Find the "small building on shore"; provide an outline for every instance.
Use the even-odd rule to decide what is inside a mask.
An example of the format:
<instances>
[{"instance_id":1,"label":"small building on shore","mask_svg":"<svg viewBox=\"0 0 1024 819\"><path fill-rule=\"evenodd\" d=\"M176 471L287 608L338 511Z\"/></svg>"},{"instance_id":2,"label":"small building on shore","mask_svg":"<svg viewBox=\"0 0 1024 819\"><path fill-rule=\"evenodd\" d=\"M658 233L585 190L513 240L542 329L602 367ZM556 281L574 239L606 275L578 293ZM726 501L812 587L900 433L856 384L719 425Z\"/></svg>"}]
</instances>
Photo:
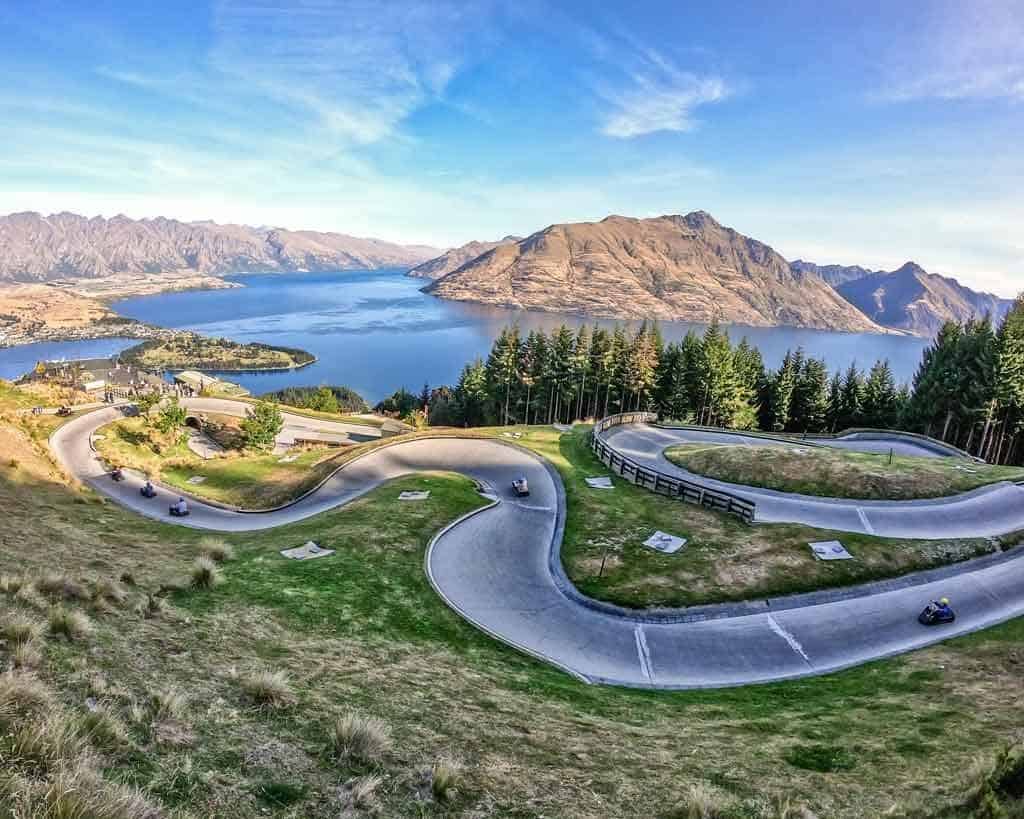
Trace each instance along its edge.
<instances>
[{"instance_id":1,"label":"small building on shore","mask_svg":"<svg viewBox=\"0 0 1024 819\"><path fill-rule=\"evenodd\" d=\"M160 375L125 364L116 358L109 358L51 361L41 361L21 380L52 384L74 389L94 395L115 398L127 398L143 393L168 391L171 387Z\"/></svg>"}]
</instances>

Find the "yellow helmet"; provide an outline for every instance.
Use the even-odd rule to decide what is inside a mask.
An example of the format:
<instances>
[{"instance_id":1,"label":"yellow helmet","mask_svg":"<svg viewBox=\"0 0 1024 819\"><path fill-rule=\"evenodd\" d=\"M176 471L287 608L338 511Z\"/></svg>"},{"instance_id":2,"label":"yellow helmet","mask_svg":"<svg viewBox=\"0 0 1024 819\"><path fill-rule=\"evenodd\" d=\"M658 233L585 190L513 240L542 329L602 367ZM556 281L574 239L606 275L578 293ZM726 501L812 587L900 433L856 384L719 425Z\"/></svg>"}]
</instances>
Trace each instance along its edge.
<instances>
[{"instance_id":1,"label":"yellow helmet","mask_svg":"<svg viewBox=\"0 0 1024 819\"><path fill-rule=\"evenodd\" d=\"M939 602L943 605L949 605L949 599L945 597L942 597Z\"/></svg>"}]
</instances>

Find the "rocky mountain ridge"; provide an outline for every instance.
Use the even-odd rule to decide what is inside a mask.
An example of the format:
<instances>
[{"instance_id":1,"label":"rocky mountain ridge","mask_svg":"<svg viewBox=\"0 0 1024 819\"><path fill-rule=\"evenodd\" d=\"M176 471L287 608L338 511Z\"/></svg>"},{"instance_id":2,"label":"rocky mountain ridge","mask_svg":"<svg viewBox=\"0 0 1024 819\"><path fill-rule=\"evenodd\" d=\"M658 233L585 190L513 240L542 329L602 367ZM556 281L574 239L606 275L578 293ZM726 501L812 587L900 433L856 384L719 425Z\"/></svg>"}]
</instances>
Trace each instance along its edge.
<instances>
[{"instance_id":1,"label":"rocky mountain ridge","mask_svg":"<svg viewBox=\"0 0 1024 819\"><path fill-rule=\"evenodd\" d=\"M553 311L611 318L677 320L707 322L713 320L759 326L783 325L850 331L885 331L844 299L817 274L795 270L771 247L723 226L702 210L688 214L639 219L613 215L595 223L554 224L517 242L501 243L426 286L423 291L445 298L518 308Z\"/></svg>"},{"instance_id":2,"label":"rocky mountain ridge","mask_svg":"<svg viewBox=\"0 0 1024 819\"><path fill-rule=\"evenodd\" d=\"M201 222L187 223L161 217L136 221L125 216L88 218L67 212L45 216L30 211L0 217L0 282L45 282L58 280L103 278L123 273L154 274L190 272L217 275L240 272L346 270L412 266L439 255L440 249L416 245L401 245L370 238L361 238L341 234Z\"/></svg>"},{"instance_id":3,"label":"rocky mountain ridge","mask_svg":"<svg viewBox=\"0 0 1024 819\"><path fill-rule=\"evenodd\" d=\"M509 244L521 241L522 237L510 235L496 241L473 241L452 249L409 270L407 276L435 280L449 274L468 262L501 245Z\"/></svg>"}]
</instances>

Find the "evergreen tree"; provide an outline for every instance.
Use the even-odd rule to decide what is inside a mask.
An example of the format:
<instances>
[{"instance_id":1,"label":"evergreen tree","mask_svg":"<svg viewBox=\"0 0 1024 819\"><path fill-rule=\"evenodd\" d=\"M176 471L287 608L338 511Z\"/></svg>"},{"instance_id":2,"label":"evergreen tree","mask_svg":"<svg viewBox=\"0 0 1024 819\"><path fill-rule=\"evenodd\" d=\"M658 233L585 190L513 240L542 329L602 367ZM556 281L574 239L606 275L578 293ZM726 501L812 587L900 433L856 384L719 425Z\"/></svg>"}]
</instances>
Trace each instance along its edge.
<instances>
[{"instance_id":1,"label":"evergreen tree","mask_svg":"<svg viewBox=\"0 0 1024 819\"><path fill-rule=\"evenodd\" d=\"M835 372L829 382L826 421L826 427L828 431L833 433L837 430L842 410L843 381L839 373Z\"/></svg>"},{"instance_id":2,"label":"evergreen tree","mask_svg":"<svg viewBox=\"0 0 1024 819\"><path fill-rule=\"evenodd\" d=\"M486 367L480 358L465 366L455 389L455 395L459 405L463 422L467 426L481 426L488 422L487 410L489 399Z\"/></svg>"},{"instance_id":3,"label":"evergreen tree","mask_svg":"<svg viewBox=\"0 0 1024 819\"><path fill-rule=\"evenodd\" d=\"M576 419L582 419L586 413L588 385L592 390L592 384L590 384L591 368L590 350L591 344L591 333L589 328L584 325L577 332L573 349L572 366L572 373L575 384L576 404L572 415Z\"/></svg>"},{"instance_id":4,"label":"evergreen tree","mask_svg":"<svg viewBox=\"0 0 1024 819\"><path fill-rule=\"evenodd\" d=\"M848 368L843 378L840 408L837 417L836 431L852 428L862 424L863 389L864 391L863 377L854 362Z\"/></svg>"},{"instance_id":5,"label":"evergreen tree","mask_svg":"<svg viewBox=\"0 0 1024 819\"><path fill-rule=\"evenodd\" d=\"M525 389L523 408L524 423L529 424L536 419L538 396L543 394L543 385L544 375L547 369L548 346L545 334L535 331L530 331L522 350L520 370L520 382Z\"/></svg>"},{"instance_id":6,"label":"evergreen tree","mask_svg":"<svg viewBox=\"0 0 1024 819\"><path fill-rule=\"evenodd\" d=\"M864 424L870 428L888 429L893 428L898 423L900 412L897 390L890 366L887 360L876 362L870 371L864 387L862 410Z\"/></svg>"},{"instance_id":7,"label":"evergreen tree","mask_svg":"<svg viewBox=\"0 0 1024 819\"><path fill-rule=\"evenodd\" d=\"M1016 448L1016 439L1019 435L1024 403L1024 294L1018 298L1003 322L997 335L995 362L995 382L994 397L997 405L996 414L998 431L987 448L988 460L997 463L1009 463Z\"/></svg>"},{"instance_id":8,"label":"evergreen tree","mask_svg":"<svg viewBox=\"0 0 1024 819\"><path fill-rule=\"evenodd\" d=\"M606 404L602 404L602 389L606 397L614 369L612 359L612 342L608 331L601 327L595 326L592 333L590 348L590 367L592 388L591 407L588 414L594 417L603 416Z\"/></svg>"},{"instance_id":9,"label":"evergreen tree","mask_svg":"<svg viewBox=\"0 0 1024 819\"><path fill-rule=\"evenodd\" d=\"M508 424L514 389L518 383L521 349L519 330L518 325L503 328L493 345L486 364L487 387L492 406L491 415L496 418L504 425Z\"/></svg>"},{"instance_id":10,"label":"evergreen tree","mask_svg":"<svg viewBox=\"0 0 1024 819\"><path fill-rule=\"evenodd\" d=\"M744 397L734 365L732 347L728 336L715 319L707 328L701 343L698 390L700 394L701 408L698 417L701 424L716 426L735 427L740 419L744 406Z\"/></svg>"},{"instance_id":11,"label":"evergreen tree","mask_svg":"<svg viewBox=\"0 0 1024 819\"><path fill-rule=\"evenodd\" d=\"M780 367L771 379L768 395L767 408L763 422L763 428L769 431L781 432L787 429L790 424L793 393L798 375L802 365L802 352L798 349L797 353L787 352Z\"/></svg>"},{"instance_id":12,"label":"evergreen tree","mask_svg":"<svg viewBox=\"0 0 1024 819\"><path fill-rule=\"evenodd\" d=\"M549 390L549 402L548 423L557 422L563 417L562 408L572 397L574 392L573 375L573 355L575 339L573 334L567 326L563 324L552 334L549 350L548 368Z\"/></svg>"},{"instance_id":13,"label":"evergreen tree","mask_svg":"<svg viewBox=\"0 0 1024 819\"><path fill-rule=\"evenodd\" d=\"M825 429L828 410L828 372L823 360L815 359L806 359L796 375L792 395L790 410L790 419L787 426L791 431L806 432L818 432Z\"/></svg>"},{"instance_id":14,"label":"evergreen tree","mask_svg":"<svg viewBox=\"0 0 1024 819\"><path fill-rule=\"evenodd\" d=\"M697 398L700 390L701 378L702 347L701 340L695 332L690 330L679 345L679 352L673 380L673 392L671 397L669 417L682 422L695 422L698 409Z\"/></svg>"}]
</instances>

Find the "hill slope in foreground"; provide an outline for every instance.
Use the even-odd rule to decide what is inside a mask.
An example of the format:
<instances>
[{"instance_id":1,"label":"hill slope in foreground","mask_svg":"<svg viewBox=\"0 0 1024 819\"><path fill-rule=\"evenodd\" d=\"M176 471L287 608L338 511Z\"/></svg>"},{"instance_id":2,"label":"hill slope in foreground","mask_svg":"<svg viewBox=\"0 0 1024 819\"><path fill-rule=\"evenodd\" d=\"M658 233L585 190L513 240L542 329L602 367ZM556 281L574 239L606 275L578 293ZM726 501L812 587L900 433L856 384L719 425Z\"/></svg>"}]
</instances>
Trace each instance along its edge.
<instances>
[{"instance_id":1,"label":"hill slope in foreground","mask_svg":"<svg viewBox=\"0 0 1024 819\"><path fill-rule=\"evenodd\" d=\"M245 271L322 271L412 266L438 255L439 249L424 246L395 244L376 239L355 237L342 234L202 222L186 223L164 218L134 220L121 215L108 219L65 213L44 216L30 211L0 217L0 281L43 282L64 279L91 279L108 277L120 273L143 274L192 272L217 275Z\"/></svg>"},{"instance_id":2,"label":"hill slope in foreground","mask_svg":"<svg viewBox=\"0 0 1024 819\"><path fill-rule=\"evenodd\" d=\"M760 326L783 325L849 331L882 331L881 327L846 301L819 276L792 270L788 262L770 247L719 224L705 212L645 219L610 216L597 223L555 224L520 241L501 244L429 285L424 291L445 298L521 308L630 319L647 318L708 322L716 317L723 322Z\"/></svg>"},{"instance_id":3,"label":"hill slope in foreground","mask_svg":"<svg viewBox=\"0 0 1024 819\"><path fill-rule=\"evenodd\" d=\"M620 819L710 815L731 819L900 817L904 819L965 819L1020 810L1008 765L980 769L968 795L959 774L1021 735L1020 668L1021 621L904 656L824 677L732 690L651 693L588 685L498 644L462 620L439 599L424 574L424 551L434 532L482 502L470 480L452 475L412 475L313 519L265 532L218 537L141 518L64 479L47 454L45 440L59 418L18 414L43 399L0 384L0 496L6 520L0 539L0 669L19 668L0 675L0 732L5 766L0 772L0 815L33 816L320 819L368 816ZM337 554L318 561L286 561L277 552L313 538ZM227 558L202 586L194 576L200 554ZM431 490L428 502L398 504L402 490ZM675 503L648 492L650 505ZM973 811L982 796L993 812ZM350 743L352 734L382 741ZM644 490L622 483L613 493Z\"/></svg>"}]
</instances>

